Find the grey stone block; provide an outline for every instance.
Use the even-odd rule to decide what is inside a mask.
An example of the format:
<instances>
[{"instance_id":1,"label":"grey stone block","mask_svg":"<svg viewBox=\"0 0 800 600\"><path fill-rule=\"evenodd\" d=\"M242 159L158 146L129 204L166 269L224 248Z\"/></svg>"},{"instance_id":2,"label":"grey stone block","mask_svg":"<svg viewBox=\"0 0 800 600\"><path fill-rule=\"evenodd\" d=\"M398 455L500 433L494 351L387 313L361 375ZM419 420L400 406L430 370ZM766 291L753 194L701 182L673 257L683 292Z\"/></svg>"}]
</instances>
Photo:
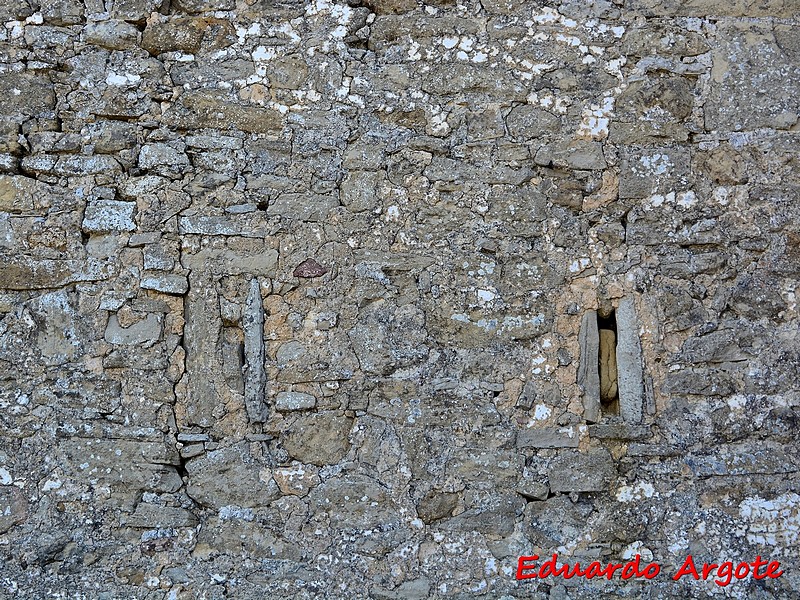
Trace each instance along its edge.
<instances>
[{"instance_id":1,"label":"grey stone block","mask_svg":"<svg viewBox=\"0 0 800 600\"><path fill-rule=\"evenodd\" d=\"M184 295L188 290L188 281L186 276L170 274L152 274L143 276L140 282L140 287L144 289L150 289L168 294L177 295Z\"/></svg>"},{"instance_id":2,"label":"grey stone block","mask_svg":"<svg viewBox=\"0 0 800 600\"><path fill-rule=\"evenodd\" d=\"M129 527L140 528L161 528L184 527L192 527L196 525L198 521L196 517L190 512L184 509L177 507L162 506L143 502L137 505L134 513L127 517L123 517L123 524Z\"/></svg>"},{"instance_id":3,"label":"grey stone block","mask_svg":"<svg viewBox=\"0 0 800 600\"><path fill-rule=\"evenodd\" d=\"M583 390L584 418L590 422L596 422L600 416L600 384L598 367L599 337L596 311L586 311L583 315L579 334L580 356L580 361L577 373L577 383Z\"/></svg>"},{"instance_id":4,"label":"grey stone block","mask_svg":"<svg viewBox=\"0 0 800 600\"><path fill-rule=\"evenodd\" d=\"M313 395L297 392L282 392L277 395L276 402L276 410L281 411L293 411L310 409L316 407L316 399Z\"/></svg>"},{"instance_id":5,"label":"grey stone block","mask_svg":"<svg viewBox=\"0 0 800 600\"><path fill-rule=\"evenodd\" d=\"M134 220L134 216L136 209L136 203L112 200L101 200L89 203L86 209L82 226L83 230L89 232L134 231L136 227Z\"/></svg>"},{"instance_id":6,"label":"grey stone block","mask_svg":"<svg viewBox=\"0 0 800 600\"><path fill-rule=\"evenodd\" d=\"M245 405L249 420L253 422L262 422L266 417L266 408L264 400L265 389L267 378L264 366L265 355L264 342L264 310L259 281L255 276L250 282L242 318L242 327L244 335L244 353L245 367L244 387Z\"/></svg>"},{"instance_id":7,"label":"grey stone block","mask_svg":"<svg viewBox=\"0 0 800 600\"><path fill-rule=\"evenodd\" d=\"M110 343L125 345L130 345L151 344L155 342L160 338L161 332L161 315L149 314L143 319L126 328L120 326L116 316L111 314L105 332L105 340Z\"/></svg>"},{"instance_id":8,"label":"grey stone block","mask_svg":"<svg viewBox=\"0 0 800 600\"><path fill-rule=\"evenodd\" d=\"M520 431L517 435L517 448L577 448L579 444L579 434L572 428L528 428Z\"/></svg>"},{"instance_id":9,"label":"grey stone block","mask_svg":"<svg viewBox=\"0 0 800 600\"><path fill-rule=\"evenodd\" d=\"M627 423L639 423L642 418L644 395L643 370L641 346L639 338L639 324L632 298L626 298L621 301L616 313L618 337L617 346L617 362L620 414Z\"/></svg>"},{"instance_id":10,"label":"grey stone block","mask_svg":"<svg viewBox=\"0 0 800 600\"><path fill-rule=\"evenodd\" d=\"M548 470L548 477L550 489L555 492L596 492L608 490L616 472L612 457L606 450L596 449L585 453L576 451L560 453L551 463Z\"/></svg>"}]
</instances>

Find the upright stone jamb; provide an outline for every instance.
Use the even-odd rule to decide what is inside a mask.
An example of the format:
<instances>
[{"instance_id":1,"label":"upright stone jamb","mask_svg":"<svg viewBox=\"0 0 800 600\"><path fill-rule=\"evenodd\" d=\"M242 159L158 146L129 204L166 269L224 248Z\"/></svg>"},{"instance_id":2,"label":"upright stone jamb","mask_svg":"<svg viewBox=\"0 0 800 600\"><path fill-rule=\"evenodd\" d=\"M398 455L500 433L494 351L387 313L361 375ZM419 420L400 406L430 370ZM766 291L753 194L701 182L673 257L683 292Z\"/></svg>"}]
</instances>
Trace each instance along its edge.
<instances>
[{"instance_id":1,"label":"upright stone jamb","mask_svg":"<svg viewBox=\"0 0 800 600\"><path fill-rule=\"evenodd\" d=\"M252 422L263 422L266 418L266 406L264 401L266 381L266 373L264 367L264 311L258 278L254 277L251 281L242 317L242 325L244 336L244 356L245 360L244 375L244 398L248 419Z\"/></svg>"},{"instance_id":2,"label":"upright stone jamb","mask_svg":"<svg viewBox=\"0 0 800 600\"><path fill-rule=\"evenodd\" d=\"M597 422L600 418L600 382L598 368L599 336L596 311L591 310L584 313L579 333L580 359L577 377L577 382L583 391L584 418L589 422Z\"/></svg>"},{"instance_id":3,"label":"upright stone jamb","mask_svg":"<svg viewBox=\"0 0 800 600\"><path fill-rule=\"evenodd\" d=\"M616 312L617 332L617 360L619 399L620 414L626 423L636 424L641 422L643 409L644 390L643 377L642 354L639 336L639 327L633 299L627 298L622 300Z\"/></svg>"},{"instance_id":4,"label":"upright stone jamb","mask_svg":"<svg viewBox=\"0 0 800 600\"><path fill-rule=\"evenodd\" d=\"M186 374L188 378L187 395L187 417L190 424L210 428L216 419L213 414L214 410L222 401L218 386L222 383L220 349L222 334L222 318L220 314L218 296L213 280L207 277L199 276L192 272L189 277L190 285L186 302L185 326Z\"/></svg>"}]
</instances>

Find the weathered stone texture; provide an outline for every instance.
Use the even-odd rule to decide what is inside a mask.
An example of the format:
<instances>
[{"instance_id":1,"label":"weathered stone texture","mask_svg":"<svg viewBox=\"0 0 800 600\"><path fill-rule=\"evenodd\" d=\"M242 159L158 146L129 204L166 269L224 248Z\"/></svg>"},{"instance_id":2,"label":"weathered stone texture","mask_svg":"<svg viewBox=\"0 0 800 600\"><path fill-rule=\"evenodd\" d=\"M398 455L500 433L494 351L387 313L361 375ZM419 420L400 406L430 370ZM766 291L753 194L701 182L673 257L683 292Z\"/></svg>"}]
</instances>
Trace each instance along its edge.
<instances>
[{"instance_id":1,"label":"weathered stone texture","mask_svg":"<svg viewBox=\"0 0 800 600\"><path fill-rule=\"evenodd\" d=\"M240 105L227 94L213 90L185 92L164 116L166 125L182 129L197 129L210 128L226 130L234 129L251 133L267 133L281 129L282 119L278 111L254 106Z\"/></svg>"},{"instance_id":2,"label":"weathered stone texture","mask_svg":"<svg viewBox=\"0 0 800 600\"><path fill-rule=\"evenodd\" d=\"M610 402L618 395L618 373L616 359L616 336L614 331L605 329L599 330L599 375L601 384L600 391L601 401Z\"/></svg>"},{"instance_id":3,"label":"weathered stone texture","mask_svg":"<svg viewBox=\"0 0 800 600\"><path fill-rule=\"evenodd\" d=\"M303 415L294 420L285 434L284 445L289 455L303 463L308 463L320 466L338 463L345 455L350 447L349 436L353 423L352 418L327 412ZM278 398L278 408L285 410L290 403L286 399ZM311 405L307 398L304 404ZM293 399L291 405L297 405Z\"/></svg>"},{"instance_id":4,"label":"weathered stone texture","mask_svg":"<svg viewBox=\"0 0 800 600\"><path fill-rule=\"evenodd\" d=\"M197 519L187 510L177 507L162 506L144 503L140 503L129 517L123 523L129 527L150 529L156 528L194 527L197 523Z\"/></svg>"},{"instance_id":5,"label":"weathered stone texture","mask_svg":"<svg viewBox=\"0 0 800 600\"><path fill-rule=\"evenodd\" d=\"M636 314L636 309L632 299L628 298L620 303L616 316L618 331L618 337L616 347L616 367L619 396L620 414L626 422L635 424L641 422L644 400L644 384L642 368L641 343L639 336L639 320Z\"/></svg>"},{"instance_id":6,"label":"weathered stone texture","mask_svg":"<svg viewBox=\"0 0 800 600\"><path fill-rule=\"evenodd\" d=\"M265 398L266 374L264 368L264 311L259 280L254 277L250 282L242 315L242 327L244 331L244 340L243 349L245 365L244 394L244 400L249 420L253 422L262 422L266 416L265 411Z\"/></svg>"},{"instance_id":7,"label":"weathered stone texture","mask_svg":"<svg viewBox=\"0 0 800 600\"><path fill-rule=\"evenodd\" d=\"M20 523L24 522L27 517L28 506L23 494L18 488L4 484L0 489L0 533L5 533L12 527Z\"/></svg>"},{"instance_id":8,"label":"weathered stone texture","mask_svg":"<svg viewBox=\"0 0 800 600\"><path fill-rule=\"evenodd\" d=\"M794 597L800 588L798 466L800 215L800 4L795 0L481 0L0 0L0 598L403 598ZM638 554L663 566L653 581L592 578L514 580L519 555L553 555L563 564L622 562ZM729 586L669 577L690 552L706 561L780 559L784 574L775 580L733 580Z\"/></svg>"},{"instance_id":9,"label":"weathered stone texture","mask_svg":"<svg viewBox=\"0 0 800 600\"><path fill-rule=\"evenodd\" d=\"M577 383L582 388L584 414L587 421L596 422L600 415L600 403L601 393L599 373L599 346L600 342L598 328L597 315L595 311L585 311L581 323L578 341L580 346L580 362L577 373Z\"/></svg>"},{"instance_id":10,"label":"weathered stone texture","mask_svg":"<svg viewBox=\"0 0 800 600\"><path fill-rule=\"evenodd\" d=\"M186 492L193 500L202 506L207 506L217 509L227 506L254 507L267 505L279 495L278 487L272 477L269 467L251 456L246 443L240 443L233 446L208 452L200 457L193 458L187 461L186 470L189 475L189 483Z\"/></svg>"},{"instance_id":11,"label":"weathered stone texture","mask_svg":"<svg viewBox=\"0 0 800 600\"><path fill-rule=\"evenodd\" d=\"M559 492L578 492L601 491L607 489L613 477L614 466L610 455L604 450L595 450L585 454L577 452L563 453L551 464L548 470L548 477L551 490Z\"/></svg>"},{"instance_id":12,"label":"weathered stone texture","mask_svg":"<svg viewBox=\"0 0 800 600\"><path fill-rule=\"evenodd\" d=\"M795 0L731 0L727 2L719 2L715 0L668 0L664 2L657 0L625 0L626 8L642 12L647 15L672 16L695 16L766 17L770 16L781 17L792 17L797 15L800 8Z\"/></svg>"},{"instance_id":13,"label":"weathered stone texture","mask_svg":"<svg viewBox=\"0 0 800 600\"><path fill-rule=\"evenodd\" d=\"M706 125L710 130L745 131L764 127L778 129L787 129L797 122L800 111L800 91L798 87L800 79L800 50L796 28L759 26L742 27L738 24L726 24L717 31L718 42L712 49L711 89L705 108ZM746 98L747 110L742 110L742 98ZM770 94L769 90L781 90Z\"/></svg>"}]
</instances>

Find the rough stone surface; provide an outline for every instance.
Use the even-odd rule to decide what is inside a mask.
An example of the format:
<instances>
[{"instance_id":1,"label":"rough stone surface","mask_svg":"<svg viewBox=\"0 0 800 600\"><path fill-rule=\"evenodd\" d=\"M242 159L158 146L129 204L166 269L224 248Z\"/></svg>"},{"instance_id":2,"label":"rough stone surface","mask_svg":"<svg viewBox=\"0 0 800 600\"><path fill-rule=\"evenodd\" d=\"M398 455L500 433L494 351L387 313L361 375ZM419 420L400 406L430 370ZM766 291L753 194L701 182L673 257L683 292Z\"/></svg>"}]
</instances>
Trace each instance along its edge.
<instances>
[{"instance_id":1,"label":"rough stone surface","mask_svg":"<svg viewBox=\"0 0 800 600\"><path fill-rule=\"evenodd\" d=\"M618 376L616 357L616 335L613 330L599 329L599 347L598 352L600 388L600 396L601 402L608 402L613 401L618 394L618 386L617 382Z\"/></svg>"},{"instance_id":2,"label":"rough stone surface","mask_svg":"<svg viewBox=\"0 0 800 600\"><path fill-rule=\"evenodd\" d=\"M800 3L790 0L0 0L0 599L394 599L795 598L799 589L800 253ZM555 554L562 564L620 563L637 554L662 566L656 579L515 578L518 556ZM670 577L690 553L701 562L779 560L784 573L778 579L735 579L728 585Z\"/></svg>"},{"instance_id":3,"label":"rough stone surface","mask_svg":"<svg viewBox=\"0 0 800 600\"><path fill-rule=\"evenodd\" d=\"M290 466L273 469L273 477L279 487L284 494L299 496L303 497L307 495L309 491L320 483L318 470L315 466L306 464L296 463Z\"/></svg>"},{"instance_id":4,"label":"rough stone surface","mask_svg":"<svg viewBox=\"0 0 800 600\"><path fill-rule=\"evenodd\" d=\"M86 209L82 226L85 231L90 232L123 231L134 231L136 227L134 220L135 204L131 202L111 201L107 200L89 203Z\"/></svg>"},{"instance_id":5,"label":"rough stone surface","mask_svg":"<svg viewBox=\"0 0 800 600\"><path fill-rule=\"evenodd\" d=\"M185 403L186 419L188 423L208 428L214 420L214 412L222 401L221 390L222 384L221 363L222 318L219 312L219 298L215 286L201 277L190 281L190 289L186 299L186 324L184 331L185 374L186 378Z\"/></svg>"},{"instance_id":6,"label":"rough stone surface","mask_svg":"<svg viewBox=\"0 0 800 600\"><path fill-rule=\"evenodd\" d=\"M111 315L105 331L105 340L113 344L134 345L151 344L156 342L159 338L161 334L161 320L157 314L148 314L145 318L126 327L120 324L117 315Z\"/></svg>"},{"instance_id":7,"label":"rough stone surface","mask_svg":"<svg viewBox=\"0 0 800 600\"><path fill-rule=\"evenodd\" d=\"M301 462L321 466L338 463L346 454L350 446L349 435L353 422L352 418L330 412L322 412L298 417L286 431L284 445L289 455ZM301 404L294 396L290 396L292 407ZM306 404L310 404L310 400L303 398ZM283 404L288 405L289 401Z\"/></svg>"},{"instance_id":8,"label":"rough stone surface","mask_svg":"<svg viewBox=\"0 0 800 600\"><path fill-rule=\"evenodd\" d=\"M584 313L581 323L578 339L580 350L580 362L577 373L577 383L582 388L584 413L586 421L595 422L599 419L600 413L601 398L599 370L599 337L597 315L595 311L589 310Z\"/></svg>"},{"instance_id":9,"label":"rough stone surface","mask_svg":"<svg viewBox=\"0 0 800 600\"><path fill-rule=\"evenodd\" d=\"M574 448L578 447L580 439L576 431L571 428L562 429L550 428L531 428L519 432L517 436L517 446L520 448L555 448L570 447Z\"/></svg>"},{"instance_id":10,"label":"rough stone surface","mask_svg":"<svg viewBox=\"0 0 800 600\"><path fill-rule=\"evenodd\" d=\"M644 402L644 384L642 368L641 343L639 336L639 323L632 298L626 298L620 304L616 314L618 333L616 348L616 359L617 381L619 396L619 413L626 422L634 424L641 422Z\"/></svg>"},{"instance_id":11,"label":"rough stone surface","mask_svg":"<svg viewBox=\"0 0 800 600\"><path fill-rule=\"evenodd\" d=\"M320 277L326 274L328 270L313 259L309 258L301 263L298 267L294 269L293 274L295 277L308 278Z\"/></svg>"},{"instance_id":12,"label":"rough stone surface","mask_svg":"<svg viewBox=\"0 0 800 600\"><path fill-rule=\"evenodd\" d=\"M233 446L208 452L200 457L189 460L186 467L190 480L186 493L198 504L218 509L225 506L255 507L267 505L279 496L279 491L268 466L252 456L244 442ZM235 481L235 485L230 484Z\"/></svg>"},{"instance_id":13,"label":"rough stone surface","mask_svg":"<svg viewBox=\"0 0 800 600\"><path fill-rule=\"evenodd\" d=\"M129 527L149 529L163 528L192 527L197 524L197 519L192 513L179 507L162 506L142 502L137 505L133 513L126 519L124 524Z\"/></svg>"},{"instance_id":14,"label":"rough stone surface","mask_svg":"<svg viewBox=\"0 0 800 600\"><path fill-rule=\"evenodd\" d=\"M316 398L309 394L297 392L282 392L277 395L275 405L277 410L285 411L302 410L314 408L316 405Z\"/></svg>"},{"instance_id":15,"label":"rough stone surface","mask_svg":"<svg viewBox=\"0 0 800 600\"><path fill-rule=\"evenodd\" d=\"M260 284L258 279L254 277L250 282L242 315L242 324L244 340L243 348L244 356L244 401L249 420L253 422L263 422L266 417L265 393L267 376L264 367L264 310Z\"/></svg>"},{"instance_id":16,"label":"rough stone surface","mask_svg":"<svg viewBox=\"0 0 800 600\"><path fill-rule=\"evenodd\" d=\"M18 488L8 485L2 485L0 488L0 533L5 533L15 525L24 522L27 517L28 505L23 494Z\"/></svg>"},{"instance_id":17,"label":"rough stone surface","mask_svg":"<svg viewBox=\"0 0 800 600\"><path fill-rule=\"evenodd\" d=\"M165 274L160 273L151 275L143 274L140 283L140 287L144 289L150 289L168 294L172 294L182 296L188 291L188 282L186 277L181 275Z\"/></svg>"},{"instance_id":18,"label":"rough stone surface","mask_svg":"<svg viewBox=\"0 0 800 600\"><path fill-rule=\"evenodd\" d=\"M611 457L606 450L596 450L588 453L573 452L560 454L551 464L548 470L550 489L556 492L595 492L607 489L614 476L614 465Z\"/></svg>"}]
</instances>

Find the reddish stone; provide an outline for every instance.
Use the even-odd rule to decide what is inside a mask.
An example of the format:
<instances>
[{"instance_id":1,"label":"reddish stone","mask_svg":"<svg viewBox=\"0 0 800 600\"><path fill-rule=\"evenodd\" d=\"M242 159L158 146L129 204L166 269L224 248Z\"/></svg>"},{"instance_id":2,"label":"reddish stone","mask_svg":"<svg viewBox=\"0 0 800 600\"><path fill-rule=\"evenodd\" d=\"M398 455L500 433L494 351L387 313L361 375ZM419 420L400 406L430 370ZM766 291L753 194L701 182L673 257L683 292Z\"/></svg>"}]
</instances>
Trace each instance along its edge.
<instances>
[{"instance_id":1,"label":"reddish stone","mask_svg":"<svg viewBox=\"0 0 800 600\"><path fill-rule=\"evenodd\" d=\"M327 273L329 269L325 268L312 258L309 258L296 267L293 273L294 277L309 278L320 277Z\"/></svg>"}]
</instances>

